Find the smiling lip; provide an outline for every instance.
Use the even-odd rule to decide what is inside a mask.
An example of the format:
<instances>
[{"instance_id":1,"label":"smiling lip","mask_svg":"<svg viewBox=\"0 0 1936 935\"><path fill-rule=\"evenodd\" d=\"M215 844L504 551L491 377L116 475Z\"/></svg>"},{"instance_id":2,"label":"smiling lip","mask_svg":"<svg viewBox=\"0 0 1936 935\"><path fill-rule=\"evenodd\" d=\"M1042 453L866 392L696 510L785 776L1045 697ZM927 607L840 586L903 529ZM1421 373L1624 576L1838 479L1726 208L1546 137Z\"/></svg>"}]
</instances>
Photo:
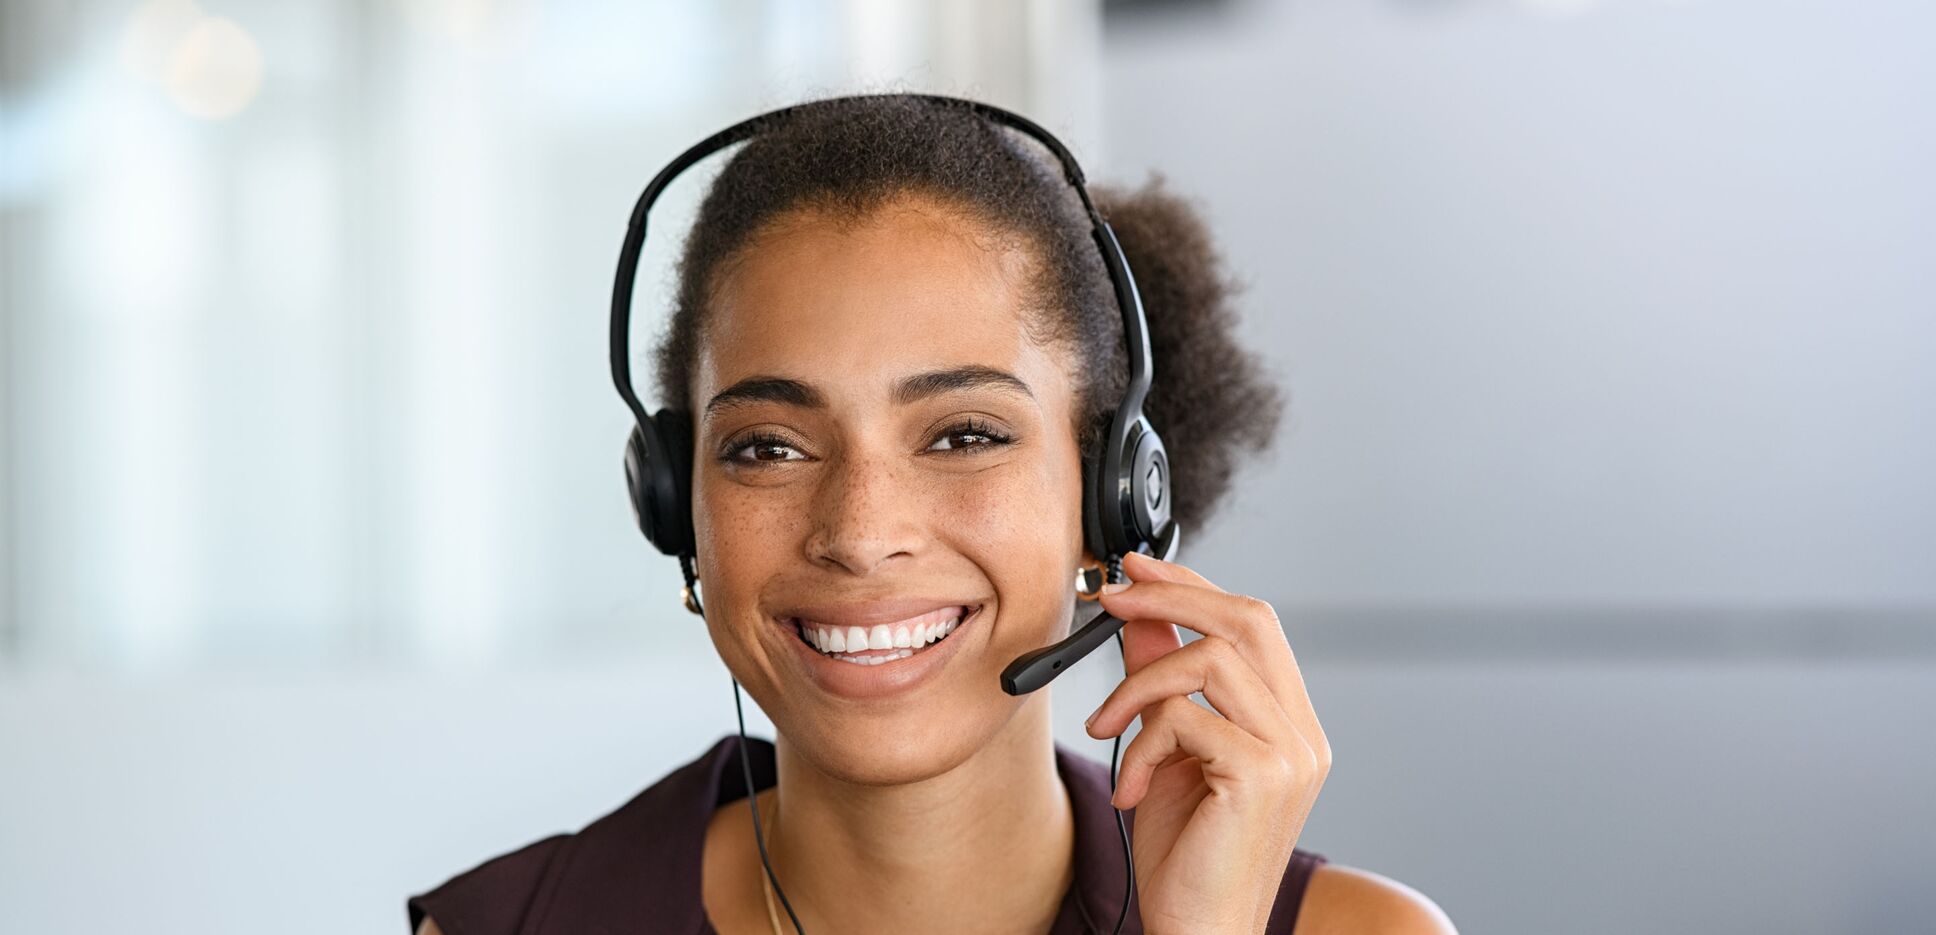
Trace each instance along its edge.
<instances>
[{"instance_id":1,"label":"smiling lip","mask_svg":"<svg viewBox=\"0 0 1936 935\"><path fill-rule=\"evenodd\" d=\"M828 694L855 701L880 700L903 694L932 679L965 644L960 634L976 624L987 607L986 602L889 601L866 605L846 605L863 607L862 616L847 616L847 620L865 620L889 623L919 615L924 611L958 605L968 610L952 633L915 654L875 665L861 665L832 658L809 644L800 634L796 616L779 617L777 622L789 630L784 640L793 647L811 683ZM823 605L816 610L823 613L833 608Z\"/></svg>"}]
</instances>

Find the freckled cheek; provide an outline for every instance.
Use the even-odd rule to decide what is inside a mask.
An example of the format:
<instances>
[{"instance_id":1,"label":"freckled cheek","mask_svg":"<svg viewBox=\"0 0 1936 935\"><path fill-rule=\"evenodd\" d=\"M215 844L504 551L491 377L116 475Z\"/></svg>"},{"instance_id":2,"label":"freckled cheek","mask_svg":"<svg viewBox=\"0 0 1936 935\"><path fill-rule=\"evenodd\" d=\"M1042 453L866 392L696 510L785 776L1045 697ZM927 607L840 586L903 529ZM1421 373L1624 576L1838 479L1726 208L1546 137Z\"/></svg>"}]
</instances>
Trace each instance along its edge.
<instances>
[{"instance_id":1,"label":"freckled cheek","mask_svg":"<svg viewBox=\"0 0 1936 935\"><path fill-rule=\"evenodd\" d=\"M708 625L719 642L721 627L732 626L731 621L741 612L754 613L761 585L799 561L799 527L804 521L801 505L767 491L729 487L708 489L703 483L695 493L694 527L702 594L707 603Z\"/></svg>"},{"instance_id":2,"label":"freckled cheek","mask_svg":"<svg viewBox=\"0 0 1936 935\"><path fill-rule=\"evenodd\" d=\"M1047 477L1017 471L999 482L963 484L947 493L944 510L937 515L937 533L987 573L1009 620L1051 616L1047 608L1056 602L1070 566L1071 531L1079 529L1079 495Z\"/></svg>"},{"instance_id":3,"label":"freckled cheek","mask_svg":"<svg viewBox=\"0 0 1936 935\"><path fill-rule=\"evenodd\" d=\"M712 642L728 668L762 704L774 703L772 695L761 699L769 683L768 673L774 637L758 609L762 588L775 577L791 572L802 560L799 545L805 535L805 504L771 490L701 482L694 492L694 531L698 556L697 567L707 611L706 625Z\"/></svg>"},{"instance_id":4,"label":"freckled cheek","mask_svg":"<svg viewBox=\"0 0 1936 935\"><path fill-rule=\"evenodd\" d=\"M938 525L950 531L952 538L987 546L1009 546L1035 537L1045 530L1051 517L1060 514L1061 506L1044 486L1041 478L1017 472L994 481L971 482L948 485L937 499Z\"/></svg>"}]
</instances>

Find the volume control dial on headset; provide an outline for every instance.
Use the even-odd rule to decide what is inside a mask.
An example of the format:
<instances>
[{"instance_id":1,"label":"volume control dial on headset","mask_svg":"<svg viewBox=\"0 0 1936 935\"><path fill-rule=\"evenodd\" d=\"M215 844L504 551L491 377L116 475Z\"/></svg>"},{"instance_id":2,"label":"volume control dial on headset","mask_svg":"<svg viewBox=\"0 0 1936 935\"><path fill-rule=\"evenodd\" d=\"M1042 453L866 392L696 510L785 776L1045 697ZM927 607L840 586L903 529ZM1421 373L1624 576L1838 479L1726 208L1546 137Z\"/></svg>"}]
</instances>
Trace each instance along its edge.
<instances>
[{"instance_id":1,"label":"volume control dial on headset","mask_svg":"<svg viewBox=\"0 0 1936 935\"><path fill-rule=\"evenodd\" d=\"M1159 437L1152 431L1145 431L1138 434L1128 471L1133 501L1138 506L1130 510L1138 539L1148 543L1157 539L1159 532L1169 525L1171 516L1170 476L1166 453Z\"/></svg>"},{"instance_id":2,"label":"volume control dial on headset","mask_svg":"<svg viewBox=\"0 0 1936 935\"><path fill-rule=\"evenodd\" d=\"M1165 446L1145 417L1139 416L1129 424L1121 461L1114 466L1113 477L1104 477L1105 490L1114 492L1099 497L1095 506L1107 515L1099 531L1103 540L1100 544L1107 552L1120 555L1132 551L1148 551L1145 546L1155 543L1171 524L1171 477ZM1098 468L1107 475L1112 471L1105 452L1105 462Z\"/></svg>"}]
</instances>

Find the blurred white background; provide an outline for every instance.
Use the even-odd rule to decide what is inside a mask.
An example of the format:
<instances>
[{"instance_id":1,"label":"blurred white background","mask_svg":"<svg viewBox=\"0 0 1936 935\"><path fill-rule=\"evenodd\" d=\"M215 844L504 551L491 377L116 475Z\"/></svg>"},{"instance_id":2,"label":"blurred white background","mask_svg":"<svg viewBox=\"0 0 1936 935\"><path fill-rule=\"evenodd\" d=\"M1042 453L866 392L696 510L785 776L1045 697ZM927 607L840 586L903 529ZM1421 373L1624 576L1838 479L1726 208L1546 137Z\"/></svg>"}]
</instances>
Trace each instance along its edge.
<instances>
[{"instance_id":1,"label":"blurred white background","mask_svg":"<svg viewBox=\"0 0 1936 935\"><path fill-rule=\"evenodd\" d=\"M0 931L403 931L403 898L493 855L603 814L734 727L729 683L702 630L677 604L678 570L639 537L624 501L619 454L627 423L604 363L604 315L625 215L649 176L687 144L740 118L810 96L877 89L969 94L1032 114L1071 145L1094 179L1138 183L1153 169L1201 203L1246 292L1245 327L1291 392L1281 443L1182 557L1226 587L1270 599L1285 621L1337 760L1300 845L1426 891L1468 932L1910 932L1932 925L1936 698L1936 184L1935 7L1909 0L1438 0L592 3L588 2L0 2L0 835ZM1063 742L1106 762L1079 722L1121 672L1101 653L1056 684ZM706 174L691 172L655 216L646 283L660 282ZM644 289L641 348L665 302Z\"/></svg>"}]
</instances>

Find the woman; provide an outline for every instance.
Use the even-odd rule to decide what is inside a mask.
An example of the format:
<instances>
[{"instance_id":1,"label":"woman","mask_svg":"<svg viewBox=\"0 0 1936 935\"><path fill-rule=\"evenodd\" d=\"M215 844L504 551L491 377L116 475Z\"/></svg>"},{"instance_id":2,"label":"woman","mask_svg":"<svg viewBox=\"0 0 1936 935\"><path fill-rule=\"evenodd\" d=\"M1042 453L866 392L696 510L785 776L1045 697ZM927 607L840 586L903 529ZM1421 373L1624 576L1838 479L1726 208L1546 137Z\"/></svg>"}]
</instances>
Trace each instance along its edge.
<instances>
[{"instance_id":1,"label":"woman","mask_svg":"<svg viewBox=\"0 0 1936 935\"><path fill-rule=\"evenodd\" d=\"M1112 796L1108 768L1054 743L1047 689L1012 697L997 687L1007 663L1066 635L1078 606L1071 571L1099 564L1084 544L1082 479L1126 380L1123 321L1079 198L1054 162L968 109L929 99L893 95L826 100L746 143L715 180L683 249L677 307L656 352L660 400L692 422L691 524L708 631L725 664L775 721L775 744L729 738L574 835L557 834L483 864L408 902L416 932L461 935L542 931L784 932L891 933L1141 932L1158 933L1448 933L1452 925L1431 901L1403 884L1294 848L1331 759L1283 630L1268 603L1224 591L1185 566L1131 553L1098 603L1121 620L1126 677L1088 720L1091 737L1117 737L1140 715ZM1218 261L1198 217L1157 182L1138 192L1096 191L1143 293L1156 369L1145 410L1170 452L1172 513L1183 529L1198 530L1226 492L1238 451L1269 446L1282 398L1236 341ZM1121 826L1133 837L1134 891L1119 853ZM756 773L750 808L739 770ZM1205 634L1184 648L1176 625Z\"/></svg>"}]
</instances>

